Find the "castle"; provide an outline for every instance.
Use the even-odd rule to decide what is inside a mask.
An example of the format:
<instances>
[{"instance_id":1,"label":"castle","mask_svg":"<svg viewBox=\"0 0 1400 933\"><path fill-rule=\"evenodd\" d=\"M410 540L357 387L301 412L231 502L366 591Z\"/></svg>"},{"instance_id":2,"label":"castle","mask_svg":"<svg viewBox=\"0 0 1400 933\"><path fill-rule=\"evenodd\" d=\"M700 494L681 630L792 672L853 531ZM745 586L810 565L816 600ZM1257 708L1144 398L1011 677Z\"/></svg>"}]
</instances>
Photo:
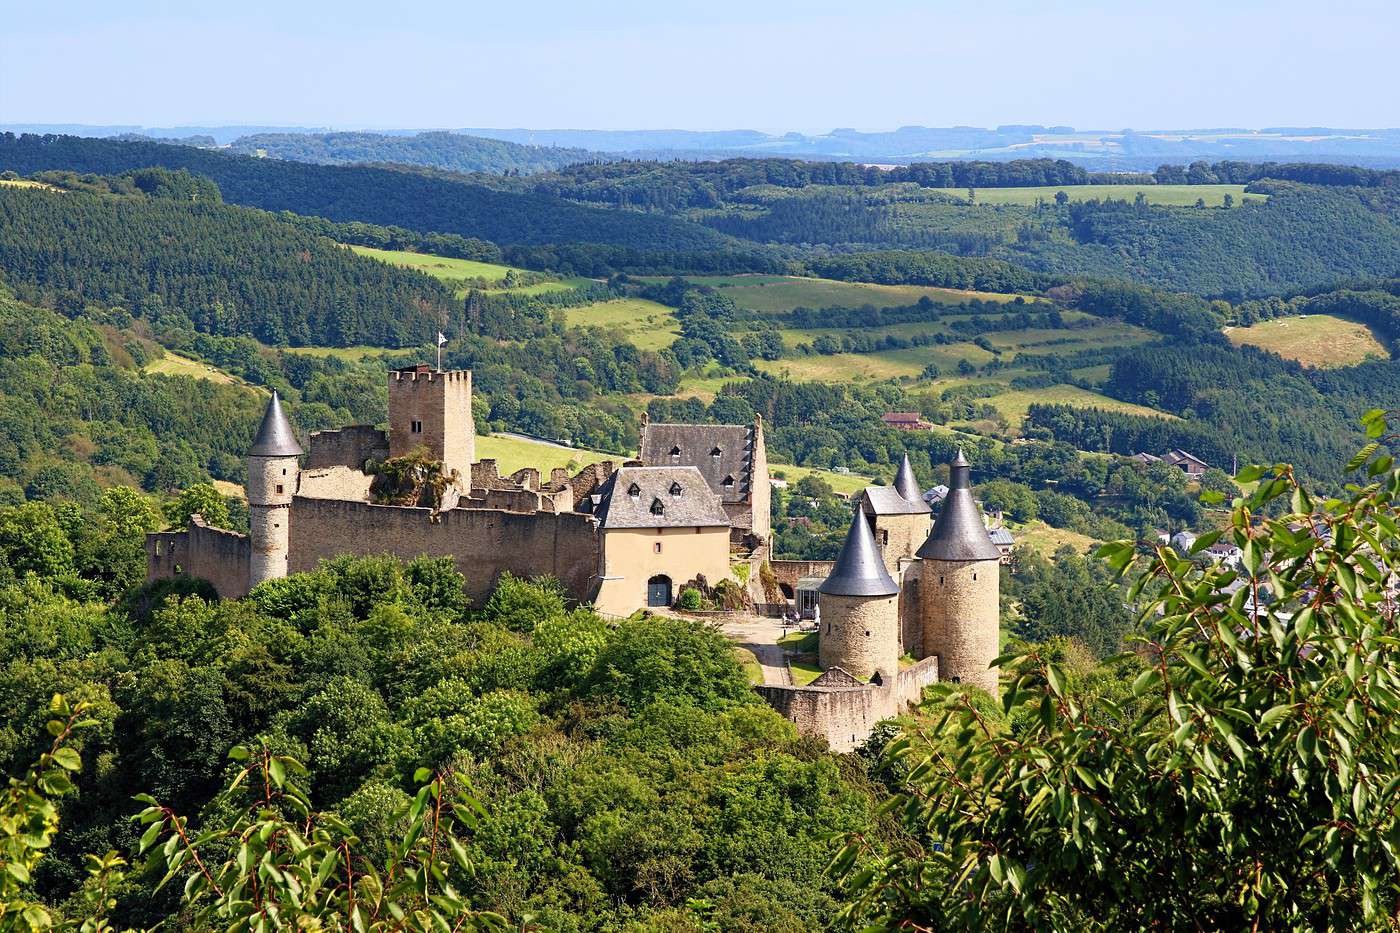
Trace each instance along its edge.
<instances>
[{"instance_id":1,"label":"castle","mask_svg":"<svg viewBox=\"0 0 1400 933\"><path fill-rule=\"evenodd\" d=\"M893 487L868 487L862 492L841 551L829 568L801 561L801 573L826 574L818 588L818 639L820 676L806 686L764 685L757 690L804 733L824 736L835 751L851 750L865 740L879 721L895 716L920 699L924 687L939 680L976 685L996 696L999 677L991 665L999 650L1000 552L991 539L971 491L970 466L960 450L950 465L949 489L936 522L922 496L907 455L902 461Z\"/></svg>"},{"instance_id":2,"label":"castle","mask_svg":"<svg viewBox=\"0 0 1400 933\"><path fill-rule=\"evenodd\" d=\"M732 579L731 540L751 558L769 535L769 482L761 419L748 426L644 425L644 457L619 465L607 460L573 473L557 468L546 477L530 467L502 477L493 459L476 460L471 373L415 366L388 373L388 431L360 425L313 433L304 452L274 392L247 456L248 535L213 528L194 516L187 527L147 537L148 580L187 575L207 579L222 598L237 598L264 581L315 568L322 559L344 554L453 557L466 579L469 596L485 598L501 574L556 577L571 597L609 615L624 616L644 607L670 606L685 583ZM441 487L434 496L407 504L375 494L379 468L388 461L417 453L440 464Z\"/></svg>"},{"instance_id":3,"label":"castle","mask_svg":"<svg viewBox=\"0 0 1400 933\"><path fill-rule=\"evenodd\" d=\"M523 469L502 477L493 459L476 460L471 373L416 366L389 372L388 431L362 425L312 433L304 451L274 392L247 456L248 535L216 528L194 515L186 528L147 535L148 581L185 575L206 579L222 598L238 598L262 582L313 569L323 560L343 554L452 557L465 578L468 596L484 600L501 574L555 577L572 598L612 617L672 605L683 587L731 581L757 603L772 604L775 579L788 591L799 575L822 579L818 588L820 677L806 686L766 685L756 689L804 733L823 735L840 751L859 744L879 720L899 714L938 678L975 684L995 693L998 679L989 668L999 644L999 554L971 494L968 464L960 452L950 466L950 487L936 522L905 457L892 487L871 486L862 491L844 544L835 562L769 560L771 483L761 417L748 426L643 423L639 458L619 465L607 460L577 471ZM414 486L408 499L383 492L387 464L438 463L430 493Z\"/></svg>"}]
</instances>

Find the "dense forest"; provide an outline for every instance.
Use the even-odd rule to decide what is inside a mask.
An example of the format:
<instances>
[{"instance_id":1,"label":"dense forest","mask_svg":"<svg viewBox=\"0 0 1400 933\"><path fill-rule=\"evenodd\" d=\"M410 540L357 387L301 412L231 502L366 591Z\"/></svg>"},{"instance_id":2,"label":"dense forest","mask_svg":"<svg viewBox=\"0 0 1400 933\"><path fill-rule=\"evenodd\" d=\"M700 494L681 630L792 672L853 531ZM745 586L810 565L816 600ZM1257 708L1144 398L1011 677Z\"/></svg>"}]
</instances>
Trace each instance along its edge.
<instances>
[{"instance_id":1,"label":"dense forest","mask_svg":"<svg viewBox=\"0 0 1400 933\"><path fill-rule=\"evenodd\" d=\"M200 331L228 335L249 334L268 344L398 346L421 342L444 323L453 299L441 283L429 276L375 262L261 211L224 204L141 196L97 196L75 191L50 191L0 187L0 275L21 297L70 309L89 303L124 306L141 317L186 316Z\"/></svg>"},{"instance_id":2,"label":"dense forest","mask_svg":"<svg viewBox=\"0 0 1400 933\"><path fill-rule=\"evenodd\" d=\"M151 166L186 170L212 179L219 187L226 201L271 211L287 210L337 221L360 221L427 232L448 233L506 244L532 244L585 242L659 250L714 249L725 245L725 239L713 231L685 221L586 207L542 194L498 191L467 181L373 167L321 165L234 155L189 147L60 136L13 135L0 133L0 169L26 174L54 169L108 175Z\"/></svg>"},{"instance_id":3,"label":"dense forest","mask_svg":"<svg viewBox=\"0 0 1400 933\"><path fill-rule=\"evenodd\" d=\"M533 146L443 131L403 135L391 135L363 132L345 132L314 134L264 133L240 137L230 147L235 153L328 165L383 163L426 165L457 172L480 172L498 174L526 174L553 169L602 157L585 149Z\"/></svg>"}]
</instances>

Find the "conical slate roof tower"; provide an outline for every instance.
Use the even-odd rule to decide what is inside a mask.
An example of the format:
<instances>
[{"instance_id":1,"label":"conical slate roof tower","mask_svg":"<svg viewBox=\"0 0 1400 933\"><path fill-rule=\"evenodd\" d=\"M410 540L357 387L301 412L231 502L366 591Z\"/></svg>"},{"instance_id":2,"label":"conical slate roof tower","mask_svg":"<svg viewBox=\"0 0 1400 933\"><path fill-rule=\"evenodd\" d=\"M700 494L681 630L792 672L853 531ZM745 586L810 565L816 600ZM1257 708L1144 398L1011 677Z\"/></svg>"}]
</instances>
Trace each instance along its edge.
<instances>
[{"instance_id":1,"label":"conical slate roof tower","mask_svg":"<svg viewBox=\"0 0 1400 933\"><path fill-rule=\"evenodd\" d=\"M894 481L894 487L903 499L922 503L922 494L907 453L903 457Z\"/></svg>"},{"instance_id":2,"label":"conical slate roof tower","mask_svg":"<svg viewBox=\"0 0 1400 933\"><path fill-rule=\"evenodd\" d=\"M843 596L891 596L899 593L899 588L888 572L876 546L868 521L861 510L856 508L848 534L831 573L819 588L819 593Z\"/></svg>"},{"instance_id":3,"label":"conical slate roof tower","mask_svg":"<svg viewBox=\"0 0 1400 933\"><path fill-rule=\"evenodd\" d=\"M282 409L278 393L274 390L267 406L252 447L249 451L249 456L270 457L300 456L303 452L296 439L291 425Z\"/></svg>"},{"instance_id":4,"label":"conical slate roof tower","mask_svg":"<svg viewBox=\"0 0 1400 933\"><path fill-rule=\"evenodd\" d=\"M956 561L1000 560L1000 552L990 538L981 516L980 509L972 497L970 479L970 466L960 448L950 466L949 491L930 535L917 552L917 556L924 559Z\"/></svg>"}]
</instances>

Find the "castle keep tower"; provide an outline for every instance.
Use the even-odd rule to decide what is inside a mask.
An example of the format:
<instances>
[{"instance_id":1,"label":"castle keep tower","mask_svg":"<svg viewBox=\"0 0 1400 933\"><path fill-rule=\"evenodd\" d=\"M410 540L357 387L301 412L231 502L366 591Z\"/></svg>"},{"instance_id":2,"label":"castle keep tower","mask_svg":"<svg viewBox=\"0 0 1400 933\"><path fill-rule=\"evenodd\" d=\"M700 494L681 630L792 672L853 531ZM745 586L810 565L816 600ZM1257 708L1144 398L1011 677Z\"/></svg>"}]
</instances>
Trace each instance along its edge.
<instances>
[{"instance_id":1,"label":"castle keep tower","mask_svg":"<svg viewBox=\"0 0 1400 933\"><path fill-rule=\"evenodd\" d=\"M394 371L389 374L389 415L390 457L404 456L419 447L425 447L433 457L442 461L445 471L458 470L464 487L470 483L471 465L475 459L475 434L472 407L472 380L470 370L436 371L424 364Z\"/></svg>"},{"instance_id":2,"label":"castle keep tower","mask_svg":"<svg viewBox=\"0 0 1400 933\"><path fill-rule=\"evenodd\" d=\"M857 507L844 545L831 573L819 588L821 627L819 631L819 662L824 671L838 666L856 678L869 681L877 677L880 684L891 685L896 683L899 667L899 588L886 569L863 511Z\"/></svg>"},{"instance_id":3,"label":"castle keep tower","mask_svg":"<svg viewBox=\"0 0 1400 933\"><path fill-rule=\"evenodd\" d=\"M931 534L917 552L921 562L918 587L924 655L939 655L939 679L975 684L995 696L998 691L998 673L988 668L999 652L999 551L990 538L970 489L970 466L960 449L950 465L949 491Z\"/></svg>"},{"instance_id":4,"label":"castle keep tower","mask_svg":"<svg viewBox=\"0 0 1400 933\"><path fill-rule=\"evenodd\" d=\"M252 447L247 458L249 516L251 552L248 585L249 589L268 579L286 577L288 569L289 525L290 508L298 477L298 458L303 452L282 409L278 394L274 391L268 404Z\"/></svg>"}]
</instances>

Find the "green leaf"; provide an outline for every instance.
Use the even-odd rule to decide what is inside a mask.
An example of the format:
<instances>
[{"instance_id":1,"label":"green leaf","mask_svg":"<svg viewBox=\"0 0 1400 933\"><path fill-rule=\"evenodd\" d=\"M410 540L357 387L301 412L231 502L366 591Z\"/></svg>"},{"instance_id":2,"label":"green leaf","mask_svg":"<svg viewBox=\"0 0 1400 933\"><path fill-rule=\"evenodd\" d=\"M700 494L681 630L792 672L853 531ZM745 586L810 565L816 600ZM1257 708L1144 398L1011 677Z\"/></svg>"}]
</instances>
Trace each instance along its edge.
<instances>
[{"instance_id":1,"label":"green leaf","mask_svg":"<svg viewBox=\"0 0 1400 933\"><path fill-rule=\"evenodd\" d=\"M1259 721L1259 727L1261 731L1266 730L1285 716L1292 710L1292 704L1280 704L1270 708L1261 715Z\"/></svg>"},{"instance_id":2,"label":"green leaf","mask_svg":"<svg viewBox=\"0 0 1400 933\"><path fill-rule=\"evenodd\" d=\"M248 760L251 756L250 750L243 746L235 746L228 752L228 758L232 760L240 762Z\"/></svg>"},{"instance_id":3,"label":"green leaf","mask_svg":"<svg viewBox=\"0 0 1400 933\"><path fill-rule=\"evenodd\" d=\"M61 767L69 771L77 771L81 770L82 764L81 757L77 751L68 747L63 747L54 752L54 760Z\"/></svg>"},{"instance_id":4,"label":"green leaf","mask_svg":"<svg viewBox=\"0 0 1400 933\"><path fill-rule=\"evenodd\" d=\"M1379 442L1373 441L1362 448L1348 461L1345 467L1345 471L1349 472L1358 468L1367 462L1374 454L1379 447Z\"/></svg>"},{"instance_id":5,"label":"green leaf","mask_svg":"<svg viewBox=\"0 0 1400 933\"><path fill-rule=\"evenodd\" d=\"M286 777L286 768L280 758L274 757L269 761L268 768L269 774L272 781L279 789L284 785Z\"/></svg>"},{"instance_id":6,"label":"green leaf","mask_svg":"<svg viewBox=\"0 0 1400 933\"><path fill-rule=\"evenodd\" d=\"M1057 666L1051 663L1047 663L1045 670L1047 681L1051 689L1056 696L1064 696L1065 688L1064 678Z\"/></svg>"}]
</instances>

